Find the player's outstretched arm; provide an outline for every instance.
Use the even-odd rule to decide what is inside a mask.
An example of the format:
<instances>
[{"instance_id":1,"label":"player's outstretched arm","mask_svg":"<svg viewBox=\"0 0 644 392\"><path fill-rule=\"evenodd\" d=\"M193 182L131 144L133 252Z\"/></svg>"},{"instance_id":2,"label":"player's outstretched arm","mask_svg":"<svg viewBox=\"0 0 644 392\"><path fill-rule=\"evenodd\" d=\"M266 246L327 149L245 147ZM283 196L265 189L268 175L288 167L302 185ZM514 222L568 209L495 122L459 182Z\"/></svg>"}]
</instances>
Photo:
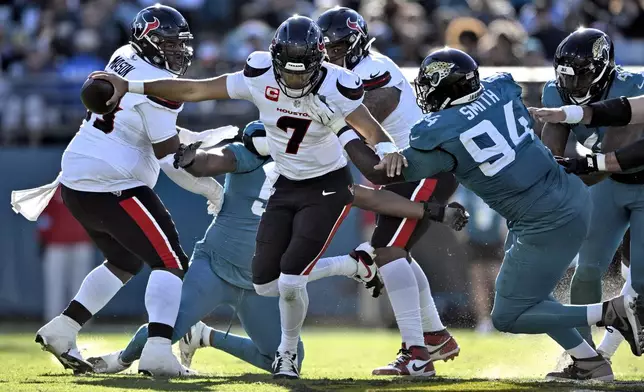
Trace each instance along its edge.
<instances>
[{"instance_id":1,"label":"player's outstretched arm","mask_svg":"<svg viewBox=\"0 0 644 392\"><path fill-rule=\"evenodd\" d=\"M405 163L401 154L395 153L400 159L397 161L398 167L393 164L391 166L394 173L398 170L398 175L388 177L388 171L376 169L376 167L380 162L379 156L358 137L353 130L348 127L344 132L339 133L340 140L353 163L368 180L374 184L381 185L400 182L405 182L405 178L402 175L402 167Z\"/></svg>"},{"instance_id":2,"label":"player's outstretched arm","mask_svg":"<svg viewBox=\"0 0 644 392\"><path fill-rule=\"evenodd\" d=\"M644 123L644 96L640 96L631 98L621 97L597 102L582 106L572 105L549 109L529 108L530 112L534 118L543 122L558 123L568 123L573 124L580 123L589 125L593 127L610 126L624 126L628 124L637 124Z\"/></svg>"},{"instance_id":3,"label":"player's outstretched arm","mask_svg":"<svg viewBox=\"0 0 644 392\"><path fill-rule=\"evenodd\" d=\"M133 93L153 96L168 100L180 102L194 102L217 99L226 99L230 98L226 86L227 74L208 79L193 80L191 79L161 79L149 81L129 81L115 74L101 71L91 73L89 78L108 80L115 88L114 94L107 103L109 105L119 100L127 93Z\"/></svg>"},{"instance_id":4,"label":"player's outstretched arm","mask_svg":"<svg viewBox=\"0 0 644 392\"><path fill-rule=\"evenodd\" d=\"M360 185L354 185L354 201L352 206L365 210L371 211L379 214L394 217L418 220L422 219L424 215L424 207L422 203L414 202L393 192L385 190L376 190L372 188Z\"/></svg>"},{"instance_id":5,"label":"player's outstretched arm","mask_svg":"<svg viewBox=\"0 0 644 392\"><path fill-rule=\"evenodd\" d=\"M641 139L629 145L621 148L613 152L591 154L578 158L562 158L557 161L565 168L567 172L577 174L586 174L600 172L617 173L637 168L644 165L644 139Z\"/></svg>"},{"instance_id":6,"label":"player's outstretched arm","mask_svg":"<svg viewBox=\"0 0 644 392\"><path fill-rule=\"evenodd\" d=\"M354 188L355 194L353 206L366 210L372 211L382 215L418 220L427 219L445 224L457 231L461 230L468 222L469 216L464 207L457 203L452 203L445 205L429 202L418 203L386 190L377 190L357 184Z\"/></svg>"},{"instance_id":7,"label":"player's outstretched arm","mask_svg":"<svg viewBox=\"0 0 644 392\"><path fill-rule=\"evenodd\" d=\"M366 139L368 143L376 147L376 151L380 156L379 145L382 149L382 153L386 153L395 151L395 145L392 138L374 118L366 107L362 104L344 118L346 122Z\"/></svg>"},{"instance_id":8,"label":"player's outstretched arm","mask_svg":"<svg viewBox=\"0 0 644 392\"><path fill-rule=\"evenodd\" d=\"M194 176L198 177L215 176L236 171L237 161L233 152L225 148L216 149L208 151L199 150L200 142L186 146L182 145L178 152L174 155L174 167L177 168L181 167Z\"/></svg>"}]
</instances>

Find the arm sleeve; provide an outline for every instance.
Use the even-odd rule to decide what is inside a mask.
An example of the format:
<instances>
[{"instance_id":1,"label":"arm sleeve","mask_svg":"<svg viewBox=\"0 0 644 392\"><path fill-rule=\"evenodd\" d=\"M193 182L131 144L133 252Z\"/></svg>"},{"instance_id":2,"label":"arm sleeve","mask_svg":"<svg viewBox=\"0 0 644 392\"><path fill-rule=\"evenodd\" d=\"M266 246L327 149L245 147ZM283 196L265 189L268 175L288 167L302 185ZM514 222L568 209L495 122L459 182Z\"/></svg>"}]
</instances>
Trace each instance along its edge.
<instances>
[{"instance_id":1,"label":"arm sleeve","mask_svg":"<svg viewBox=\"0 0 644 392\"><path fill-rule=\"evenodd\" d=\"M408 162L408 167L404 168L403 173L406 181L415 181L430 177L442 172L448 172L453 170L456 163L452 155L442 150L437 149L426 151L416 149L411 146L402 151Z\"/></svg>"},{"instance_id":2,"label":"arm sleeve","mask_svg":"<svg viewBox=\"0 0 644 392\"><path fill-rule=\"evenodd\" d=\"M242 70L234 73L227 75L226 82L226 86L228 94L231 99L242 99L252 101L252 95L245 76Z\"/></svg>"},{"instance_id":3,"label":"arm sleeve","mask_svg":"<svg viewBox=\"0 0 644 392\"><path fill-rule=\"evenodd\" d=\"M233 153L237 162L236 169L234 173L244 173L253 171L265 164L268 158L259 156L248 150L243 144L239 143L233 143L223 148Z\"/></svg>"},{"instance_id":4,"label":"arm sleeve","mask_svg":"<svg viewBox=\"0 0 644 392\"><path fill-rule=\"evenodd\" d=\"M641 139L627 146L621 148L615 151L615 156L619 164L622 171L625 171L639 167L644 165L644 139Z\"/></svg>"},{"instance_id":5,"label":"arm sleeve","mask_svg":"<svg viewBox=\"0 0 644 392\"><path fill-rule=\"evenodd\" d=\"M134 107L141 116L144 128L152 144L160 143L176 135L177 135L176 122L179 111L177 110L172 110L155 105L149 102L145 102Z\"/></svg>"}]
</instances>

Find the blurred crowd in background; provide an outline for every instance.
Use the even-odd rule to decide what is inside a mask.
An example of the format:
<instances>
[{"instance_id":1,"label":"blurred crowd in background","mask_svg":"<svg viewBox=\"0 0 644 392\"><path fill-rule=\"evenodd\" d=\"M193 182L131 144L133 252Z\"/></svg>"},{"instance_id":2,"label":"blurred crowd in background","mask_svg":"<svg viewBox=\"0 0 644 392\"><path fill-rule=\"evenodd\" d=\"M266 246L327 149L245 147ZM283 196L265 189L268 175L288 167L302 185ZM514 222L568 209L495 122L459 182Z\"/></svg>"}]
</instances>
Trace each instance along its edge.
<instances>
[{"instance_id":1,"label":"blurred crowd in background","mask_svg":"<svg viewBox=\"0 0 644 392\"><path fill-rule=\"evenodd\" d=\"M579 26L595 27L606 31L615 42L617 63L625 65L643 65L644 58L644 0L251 0L168 0L161 2L179 9L188 20L194 36L195 59L186 77L208 77L240 69L250 52L268 49L275 28L290 15L299 14L315 18L323 11L339 4L358 10L367 20L370 36L376 38L373 48L390 57L402 67L416 67L429 52L445 45L465 50L483 66L549 66L559 42ZM131 21L140 9L158 2L153 0L0 0L0 124L0 146L18 146L65 145L77 130L85 110L79 100L80 87L90 72L103 68L115 49L128 42ZM457 235L436 225L414 253L430 278L439 308L456 319L468 312L481 333L492 329L489 317L494 279L502 258L504 221L477 197L461 189L456 197L468 208L472 217L468 229ZM84 236L71 230L67 216L54 207L47 211L39 223L44 262L45 312L55 314L77 286L79 279L69 276L67 287L61 288L47 282L60 280L60 270L87 270L96 259L85 250L89 245ZM179 119L179 125L198 130L229 124L241 126L258 117L253 104L237 101L210 102L186 105ZM380 325L383 316L373 310L373 301L366 297L360 313L363 324ZM533 83L523 87L528 105L539 105L541 84ZM73 254L78 254L77 267L60 267ZM365 232L373 226L364 221ZM462 301L461 295L470 295L470 300ZM50 235L59 231L67 233L63 236Z\"/></svg>"},{"instance_id":2,"label":"blurred crowd in background","mask_svg":"<svg viewBox=\"0 0 644 392\"><path fill-rule=\"evenodd\" d=\"M618 64L637 65L644 61L644 29L638 27L644 22L644 2L635 0L318 0L168 0L163 3L175 7L187 17L194 35L195 59L187 77L206 77L238 69L251 51L267 49L275 28L286 18L295 13L315 17L324 10L338 4L359 10L368 22L370 35L376 38L374 48L390 57L401 66L415 67L433 49L446 45L464 49L484 66L547 66L559 42L569 33L581 25L596 27L606 30L616 43ZM90 71L103 68L114 50L128 41L131 21L139 9L157 2L152 0L15 0L0 2L0 96L5 103L0 114L0 144L38 144L44 141L66 141L74 133L82 112L78 98L78 88ZM217 102L187 106L185 115L216 116L218 112L244 114L252 110L249 105L224 105L217 110Z\"/></svg>"}]
</instances>

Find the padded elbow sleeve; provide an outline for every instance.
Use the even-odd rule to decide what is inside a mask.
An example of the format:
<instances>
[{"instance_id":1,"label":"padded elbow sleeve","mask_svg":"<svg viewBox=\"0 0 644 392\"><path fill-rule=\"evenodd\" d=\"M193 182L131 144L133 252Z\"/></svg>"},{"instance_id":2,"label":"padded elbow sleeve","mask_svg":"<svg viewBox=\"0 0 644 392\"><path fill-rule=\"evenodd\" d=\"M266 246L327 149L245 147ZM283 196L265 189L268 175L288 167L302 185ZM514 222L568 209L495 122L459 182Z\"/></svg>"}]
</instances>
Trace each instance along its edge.
<instances>
[{"instance_id":1,"label":"padded elbow sleeve","mask_svg":"<svg viewBox=\"0 0 644 392\"><path fill-rule=\"evenodd\" d=\"M612 126L624 126L630 123L632 116L632 111L630 103L627 98L622 96L622 97L607 100L593 103L588 105L592 110L592 118L589 127Z\"/></svg>"}]
</instances>

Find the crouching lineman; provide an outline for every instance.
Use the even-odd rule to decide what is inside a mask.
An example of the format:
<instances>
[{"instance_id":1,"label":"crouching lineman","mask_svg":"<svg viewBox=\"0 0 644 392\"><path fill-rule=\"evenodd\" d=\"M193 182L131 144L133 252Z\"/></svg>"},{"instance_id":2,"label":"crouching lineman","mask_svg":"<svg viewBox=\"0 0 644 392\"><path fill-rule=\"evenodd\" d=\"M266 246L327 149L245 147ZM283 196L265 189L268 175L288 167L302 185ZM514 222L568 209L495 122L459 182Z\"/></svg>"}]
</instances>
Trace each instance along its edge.
<instances>
[{"instance_id":1,"label":"crouching lineman","mask_svg":"<svg viewBox=\"0 0 644 392\"><path fill-rule=\"evenodd\" d=\"M641 356L642 350L640 318L644 309L640 301L629 295L620 296L605 302L582 306L568 306L555 301L551 294L585 239L590 219L591 207L588 189L578 177L566 173L532 131L529 114L521 99L521 89L508 74L497 74L480 82L477 63L469 56L458 50L448 48L432 53L422 62L416 82L418 102L424 112L431 112L412 128L409 147L401 153L387 154L381 162L355 135L344 136L345 146L352 160L373 183L382 184L425 178L442 171L453 171L458 181L476 194L508 221L509 231L505 247L505 257L497 279L492 321L497 330L520 334L548 334L573 357L573 364L562 372L548 374L548 378L612 380L614 376L610 364L586 342L575 328L587 325L608 326L619 331L629 343L634 355ZM402 169L398 168L400 158L408 164Z\"/></svg>"},{"instance_id":2,"label":"crouching lineman","mask_svg":"<svg viewBox=\"0 0 644 392\"><path fill-rule=\"evenodd\" d=\"M173 341L180 340L181 361L186 366L190 366L195 351L202 347L212 347L224 351L261 369L271 372L281 334L278 298L258 295L253 288L251 266L257 230L274 182L278 176L275 165L268 152L265 128L261 122L256 121L247 125L242 134L225 147L207 152L189 146L175 156L177 165L186 167L188 171L196 176L214 176L226 173L224 201L221 211L208 228L203 239L196 244L189 270L185 275L180 307L175 325ZM376 191L356 186L354 206L423 221L429 219L438 220L458 230L467 222L467 214L457 204L453 207L424 203L414 203L389 191ZM126 369L140 356L148 334L148 326L142 326L124 350L89 359L97 373L116 373ZM325 276L342 275L355 278L366 283L376 297L381 289L376 266L367 258L341 269L330 269L322 258L309 275L309 282ZM220 305L227 305L232 307L248 337L233 335L209 327L199 321ZM298 371L305 356L301 340L298 345Z\"/></svg>"},{"instance_id":3,"label":"crouching lineman","mask_svg":"<svg viewBox=\"0 0 644 392\"><path fill-rule=\"evenodd\" d=\"M78 292L63 313L38 330L35 340L57 357L64 366L78 372L91 371L92 366L82 359L76 345L76 337L82 326L104 307L129 279L140 271L144 261L152 268L145 295L145 303L149 321L149 336L142 351L139 371L151 375L174 376L188 373L171 352L171 341L180 301L183 276L188 267L188 259L180 245L179 237L169 213L152 189L157 181L161 162L165 172L176 182L190 190L206 195L212 202L218 204L223 192L214 179L196 179L184 171L172 169L172 156L181 147L175 123L182 108L181 104L150 96L127 94L122 98L114 111L103 116L88 112L79 130L63 154L60 180L64 203L84 228L107 260L87 275ZM187 22L179 12L170 7L156 5L139 11L133 23L131 43L116 50L104 71L129 79L175 77L183 74L191 63L192 51L189 42L192 38Z\"/></svg>"}]
</instances>

